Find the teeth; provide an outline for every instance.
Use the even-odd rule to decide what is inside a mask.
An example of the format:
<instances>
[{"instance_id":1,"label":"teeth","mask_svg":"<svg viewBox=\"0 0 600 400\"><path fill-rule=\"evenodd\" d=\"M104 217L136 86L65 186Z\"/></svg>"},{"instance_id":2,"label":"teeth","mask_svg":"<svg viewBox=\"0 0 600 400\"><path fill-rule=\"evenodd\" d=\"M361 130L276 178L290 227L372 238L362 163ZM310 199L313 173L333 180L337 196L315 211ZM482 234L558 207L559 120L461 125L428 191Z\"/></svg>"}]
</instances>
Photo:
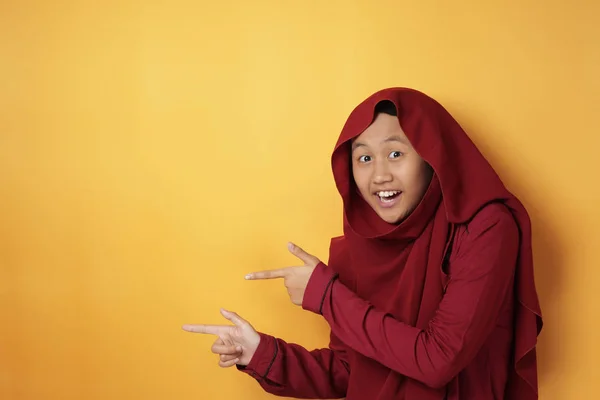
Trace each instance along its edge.
<instances>
[{"instance_id":1,"label":"teeth","mask_svg":"<svg viewBox=\"0 0 600 400\"><path fill-rule=\"evenodd\" d=\"M382 198L386 197L390 197L400 192L396 191L381 191L377 193L378 196Z\"/></svg>"}]
</instances>

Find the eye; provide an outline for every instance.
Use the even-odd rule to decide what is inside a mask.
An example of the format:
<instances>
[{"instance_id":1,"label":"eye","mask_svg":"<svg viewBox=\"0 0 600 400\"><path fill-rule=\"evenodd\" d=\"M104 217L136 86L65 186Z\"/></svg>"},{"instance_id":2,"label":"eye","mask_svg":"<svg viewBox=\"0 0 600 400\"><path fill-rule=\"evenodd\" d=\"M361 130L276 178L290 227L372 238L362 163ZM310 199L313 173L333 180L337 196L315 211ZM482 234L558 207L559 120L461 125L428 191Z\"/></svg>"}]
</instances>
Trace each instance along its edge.
<instances>
[{"instance_id":1,"label":"eye","mask_svg":"<svg viewBox=\"0 0 600 400\"><path fill-rule=\"evenodd\" d=\"M367 155L362 155L364 156L360 156L358 159L359 162L364 163L371 161L371 157Z\"/></svg>"},{"instance_id":2,"label":"eye","mask_svg":"<svg viewBox=\"0 0 600 400\"><path fill-rule=\"evenodd\" d=\"M392 158L397 158L403 155L402 154L402 153L398 151L394 151L390 153L389 157Z\"/></svg>"}]
</instances>

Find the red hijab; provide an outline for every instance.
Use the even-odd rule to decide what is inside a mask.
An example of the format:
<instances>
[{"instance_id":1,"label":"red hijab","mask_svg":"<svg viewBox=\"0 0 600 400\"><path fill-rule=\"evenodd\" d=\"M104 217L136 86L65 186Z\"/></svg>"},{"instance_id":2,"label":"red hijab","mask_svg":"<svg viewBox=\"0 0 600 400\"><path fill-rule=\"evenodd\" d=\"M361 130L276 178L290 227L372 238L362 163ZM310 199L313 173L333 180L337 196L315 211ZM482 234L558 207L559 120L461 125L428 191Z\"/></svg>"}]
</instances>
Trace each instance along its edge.
<instances>
[{"instance_id":1,"label":"red hijab","mask_svg":"<svg viewBox=\"0 0 600 400\"><path fill-rule=\"evenodd\" d=\"M455 225L466 223L483 207L492 202L502 202L510 209L520 229L521 237L515 279L515 319L513 349L514 367L510 373L505 397L509 399L529 398L537 392L536 341L542 326L541 312L535 287L531 243L531 229L529 217L522 204L506 189L496 173L452 116L437 102L421 92L405 88L392 88L377 92L365 100L353 110L343 129L332 156L332 164L335 181L343 200L344 210L344 237L332 241L329 265L339 273L340 280L376 307L391 314L397 319L410 325L425 329L433 316L443 296L443 285L447 278L442 270L443 260L453 235ZM392 102L396 107L400 124L417 153L434 169L434 175L425 196L412 214L399 225L391 225L382 220L360 195L352 177L350 150L351 140L359 135L373 122L376 104L386 100ZM352 370L382 389L385 398L393 398L395 394L404 392L407 400L440 400L445 394L445 390L432 389L397 373L368 358L356 353L352 363Z\"/></svg>"}]
</instances>

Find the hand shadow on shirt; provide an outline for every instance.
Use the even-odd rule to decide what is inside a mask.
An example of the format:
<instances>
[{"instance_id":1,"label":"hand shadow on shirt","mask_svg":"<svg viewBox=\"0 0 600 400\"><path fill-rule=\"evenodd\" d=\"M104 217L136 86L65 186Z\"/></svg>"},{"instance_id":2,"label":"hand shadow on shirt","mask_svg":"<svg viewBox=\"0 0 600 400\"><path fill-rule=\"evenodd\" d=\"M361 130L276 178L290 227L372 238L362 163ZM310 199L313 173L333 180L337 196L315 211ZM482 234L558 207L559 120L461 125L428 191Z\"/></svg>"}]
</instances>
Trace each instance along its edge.
<instances>
[{"instance_id":1,"label":"hand shadow on shirt","mask_svg":"<svg viewBox=\"0 0 600 400\"><path fill-rule=\"evenodd\" d=\"M465 118L460 118L462 112L453 112L458 121L496 171L509 190L519 198L526 208L532 222L532 242L535 280L544 322L543 330L538 339L537 351L538 373L538 387L542 387L545 381L551 379L558 355L555 350L560 347L559 304L560 285L563 269L564 251L555 232L556 227L559 221L554 221L544 204L534 203L535 193L550 193L556 188L544 187L542 182L536 179L532 170L518 170L510 164L515 155L498 149L507 146L494 146L495 138L507 137L503 132L494 128L492 123L479 117L475 123L475 114L471 108ZM507 145L514 148L514 144Z\"/></svg>"}]
</instances>

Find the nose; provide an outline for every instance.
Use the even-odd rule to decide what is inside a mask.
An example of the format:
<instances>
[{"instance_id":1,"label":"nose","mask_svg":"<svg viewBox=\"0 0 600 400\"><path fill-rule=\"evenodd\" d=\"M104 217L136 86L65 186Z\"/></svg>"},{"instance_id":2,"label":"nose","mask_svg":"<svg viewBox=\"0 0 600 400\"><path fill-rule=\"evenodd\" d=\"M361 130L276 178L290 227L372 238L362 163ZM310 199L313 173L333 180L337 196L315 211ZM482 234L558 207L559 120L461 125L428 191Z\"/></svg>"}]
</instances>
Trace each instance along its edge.
<instances>
[{"instance_id":1,"label":"nose","mask_svg":"<svg viewBox=\"0 0 600 400\"><path fill-rule=\"evenodd\" d=\"M377 184L381 184L389 182L393 179L387 160L380 160L375 163L374 175L373 178L373 182Z\"/></svg>"}]
</instances>

